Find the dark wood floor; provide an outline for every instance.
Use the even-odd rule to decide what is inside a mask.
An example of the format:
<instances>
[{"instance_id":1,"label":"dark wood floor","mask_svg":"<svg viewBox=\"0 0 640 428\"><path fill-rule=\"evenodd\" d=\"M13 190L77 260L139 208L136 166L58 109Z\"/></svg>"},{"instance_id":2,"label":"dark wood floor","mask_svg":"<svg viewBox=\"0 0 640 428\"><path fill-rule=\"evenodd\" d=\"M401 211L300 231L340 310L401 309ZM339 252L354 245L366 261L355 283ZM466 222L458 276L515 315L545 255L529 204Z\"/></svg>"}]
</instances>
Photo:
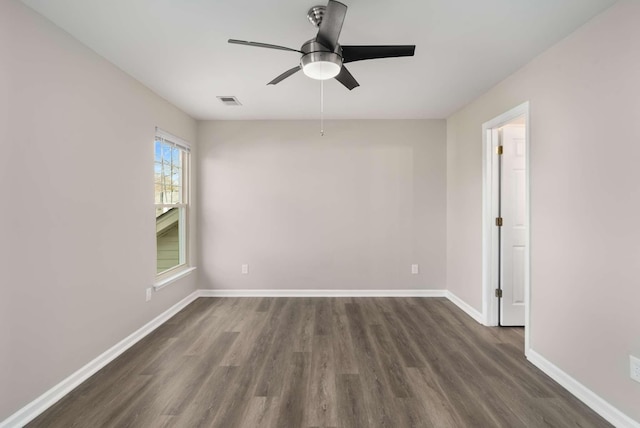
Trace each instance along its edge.
<instances>
[{"instance_id":1,"label":"dark wood floor","mask_svg":"<svg viewBox=\"0 0 640 428\"><path fill-rule=\"evenodd\" d=\"M488 328L479 325L447 300L432 298L200 298L31 422L30 427L300 427L598 427L611 426L523 358L523 330L518 328Z\"/></svg>"}]
</instances>

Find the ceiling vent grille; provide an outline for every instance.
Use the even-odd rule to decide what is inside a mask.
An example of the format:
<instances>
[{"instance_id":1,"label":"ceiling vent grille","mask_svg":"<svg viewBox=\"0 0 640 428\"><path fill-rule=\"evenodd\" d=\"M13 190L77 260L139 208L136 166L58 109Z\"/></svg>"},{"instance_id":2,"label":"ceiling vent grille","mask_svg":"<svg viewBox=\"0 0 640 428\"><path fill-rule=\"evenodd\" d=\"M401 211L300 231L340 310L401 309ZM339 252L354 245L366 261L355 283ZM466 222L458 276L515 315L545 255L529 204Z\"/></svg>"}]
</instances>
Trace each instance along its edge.
<instances>
[{"instance_id":1,"label":"ceiling vent grille","mask_svg":"<svg viewBox=\"0 0 640 428\"><path fill-rule=\"evenodd\" d=\"M224 105L231 106L238 106L242 105L235 96L217 96L217 97Z\"/></svg>"}]
</instances>

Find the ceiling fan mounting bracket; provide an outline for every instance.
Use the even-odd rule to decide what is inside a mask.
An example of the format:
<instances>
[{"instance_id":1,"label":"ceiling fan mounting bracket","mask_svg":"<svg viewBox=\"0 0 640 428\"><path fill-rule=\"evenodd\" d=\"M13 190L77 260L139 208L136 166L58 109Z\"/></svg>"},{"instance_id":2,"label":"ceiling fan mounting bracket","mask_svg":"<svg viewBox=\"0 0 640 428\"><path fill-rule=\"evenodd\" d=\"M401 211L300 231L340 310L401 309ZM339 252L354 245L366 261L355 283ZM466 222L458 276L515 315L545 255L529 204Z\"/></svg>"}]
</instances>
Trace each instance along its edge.
<instances>
[{"instance_id":1,"label":"ceiling fan mounting bracket","mask_svg":"<svg viewBox=\"0 0 640 428\"><path fill-rule=\"evenodd\" d=\"M326 8L326 6L317 5L309 9L307 16L312 25L316 26L314 27L319 27L323 19Z\"/></svg>"}]
</instances>

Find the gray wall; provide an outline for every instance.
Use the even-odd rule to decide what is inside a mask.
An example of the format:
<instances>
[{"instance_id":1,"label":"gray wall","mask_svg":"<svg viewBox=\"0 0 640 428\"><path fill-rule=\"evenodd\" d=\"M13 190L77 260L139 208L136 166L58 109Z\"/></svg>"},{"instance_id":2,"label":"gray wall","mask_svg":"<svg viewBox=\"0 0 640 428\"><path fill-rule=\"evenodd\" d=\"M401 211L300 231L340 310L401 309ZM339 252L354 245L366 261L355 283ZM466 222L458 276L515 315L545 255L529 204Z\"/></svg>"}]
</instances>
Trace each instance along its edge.
<instances>
[{"instance_id":1,"label":"gray wall","mask_svg":"<svg viewBox=\"0 0 640 428\"><path fill-rule=\"evenodd\" d=\"M638 281L640 252L640 72L640 2L622 2L618 3L465 108L448 118L447 143L448 288L478 310L482 309L482 123L530 99L531 117L531 318L531 345L534 350L631 417L640 420L640 385L629 378L629 353L640 356L640 288Z\"/></svg>"},{"instance_id":2,"label":"gray wall","mask_svg":"<svg viewBox=\"0 0 640 428\"><path fill-rule=\"evenodd\" d=\"M372 121L330 121L325 123L326 136L319 136L319 121L230 121L200 122L198 127L200 200L199 223L200 283L202 287L220 289L445 289L445 203L446 185L445 120ZM420 275L411 275L410 267L414 262L420 265ZM250 265L250 275L240 275L243 262Z\"/></svg>"},{"instance_id":3,"label":"gray wall","mask_svg":"<svg viewBox=\"0 0 640 428\"><path fill-rule=\"evenodd\" d=\"M0 4L0 180L2 187L0 263L0 422L196 289L195 274L154 294L150 303L145 303L145 288L151 286L155 277L155 213L153 203L153 146L155 125L195 143L196 124L193 120L16 0L2 0Z\"/></svg>"}]
</instances>

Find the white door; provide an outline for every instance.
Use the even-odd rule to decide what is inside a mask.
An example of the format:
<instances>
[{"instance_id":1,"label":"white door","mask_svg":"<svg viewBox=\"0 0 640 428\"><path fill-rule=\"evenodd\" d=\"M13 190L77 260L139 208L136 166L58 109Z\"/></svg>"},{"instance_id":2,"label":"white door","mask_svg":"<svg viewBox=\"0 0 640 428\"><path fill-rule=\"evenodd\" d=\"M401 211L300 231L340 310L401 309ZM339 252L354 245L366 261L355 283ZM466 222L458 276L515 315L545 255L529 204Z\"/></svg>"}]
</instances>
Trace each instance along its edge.
<instances>
[{"instance_id":1,"label":"white door","mask_svg":"<svg viewBox=\"0 0 640 428\"><path fill-rule=\"evenodd\" d=\"M525 326L525 264L527 228L526 183L526 134L524 125L506 125L501 130L501 142L502 146L500 182L500 216L502 220L502 226L500 230L500 245L501 249L500 266L500 287L502 291L502 297L500 301L500 326Z\"/></svg>"}]
</instances>

